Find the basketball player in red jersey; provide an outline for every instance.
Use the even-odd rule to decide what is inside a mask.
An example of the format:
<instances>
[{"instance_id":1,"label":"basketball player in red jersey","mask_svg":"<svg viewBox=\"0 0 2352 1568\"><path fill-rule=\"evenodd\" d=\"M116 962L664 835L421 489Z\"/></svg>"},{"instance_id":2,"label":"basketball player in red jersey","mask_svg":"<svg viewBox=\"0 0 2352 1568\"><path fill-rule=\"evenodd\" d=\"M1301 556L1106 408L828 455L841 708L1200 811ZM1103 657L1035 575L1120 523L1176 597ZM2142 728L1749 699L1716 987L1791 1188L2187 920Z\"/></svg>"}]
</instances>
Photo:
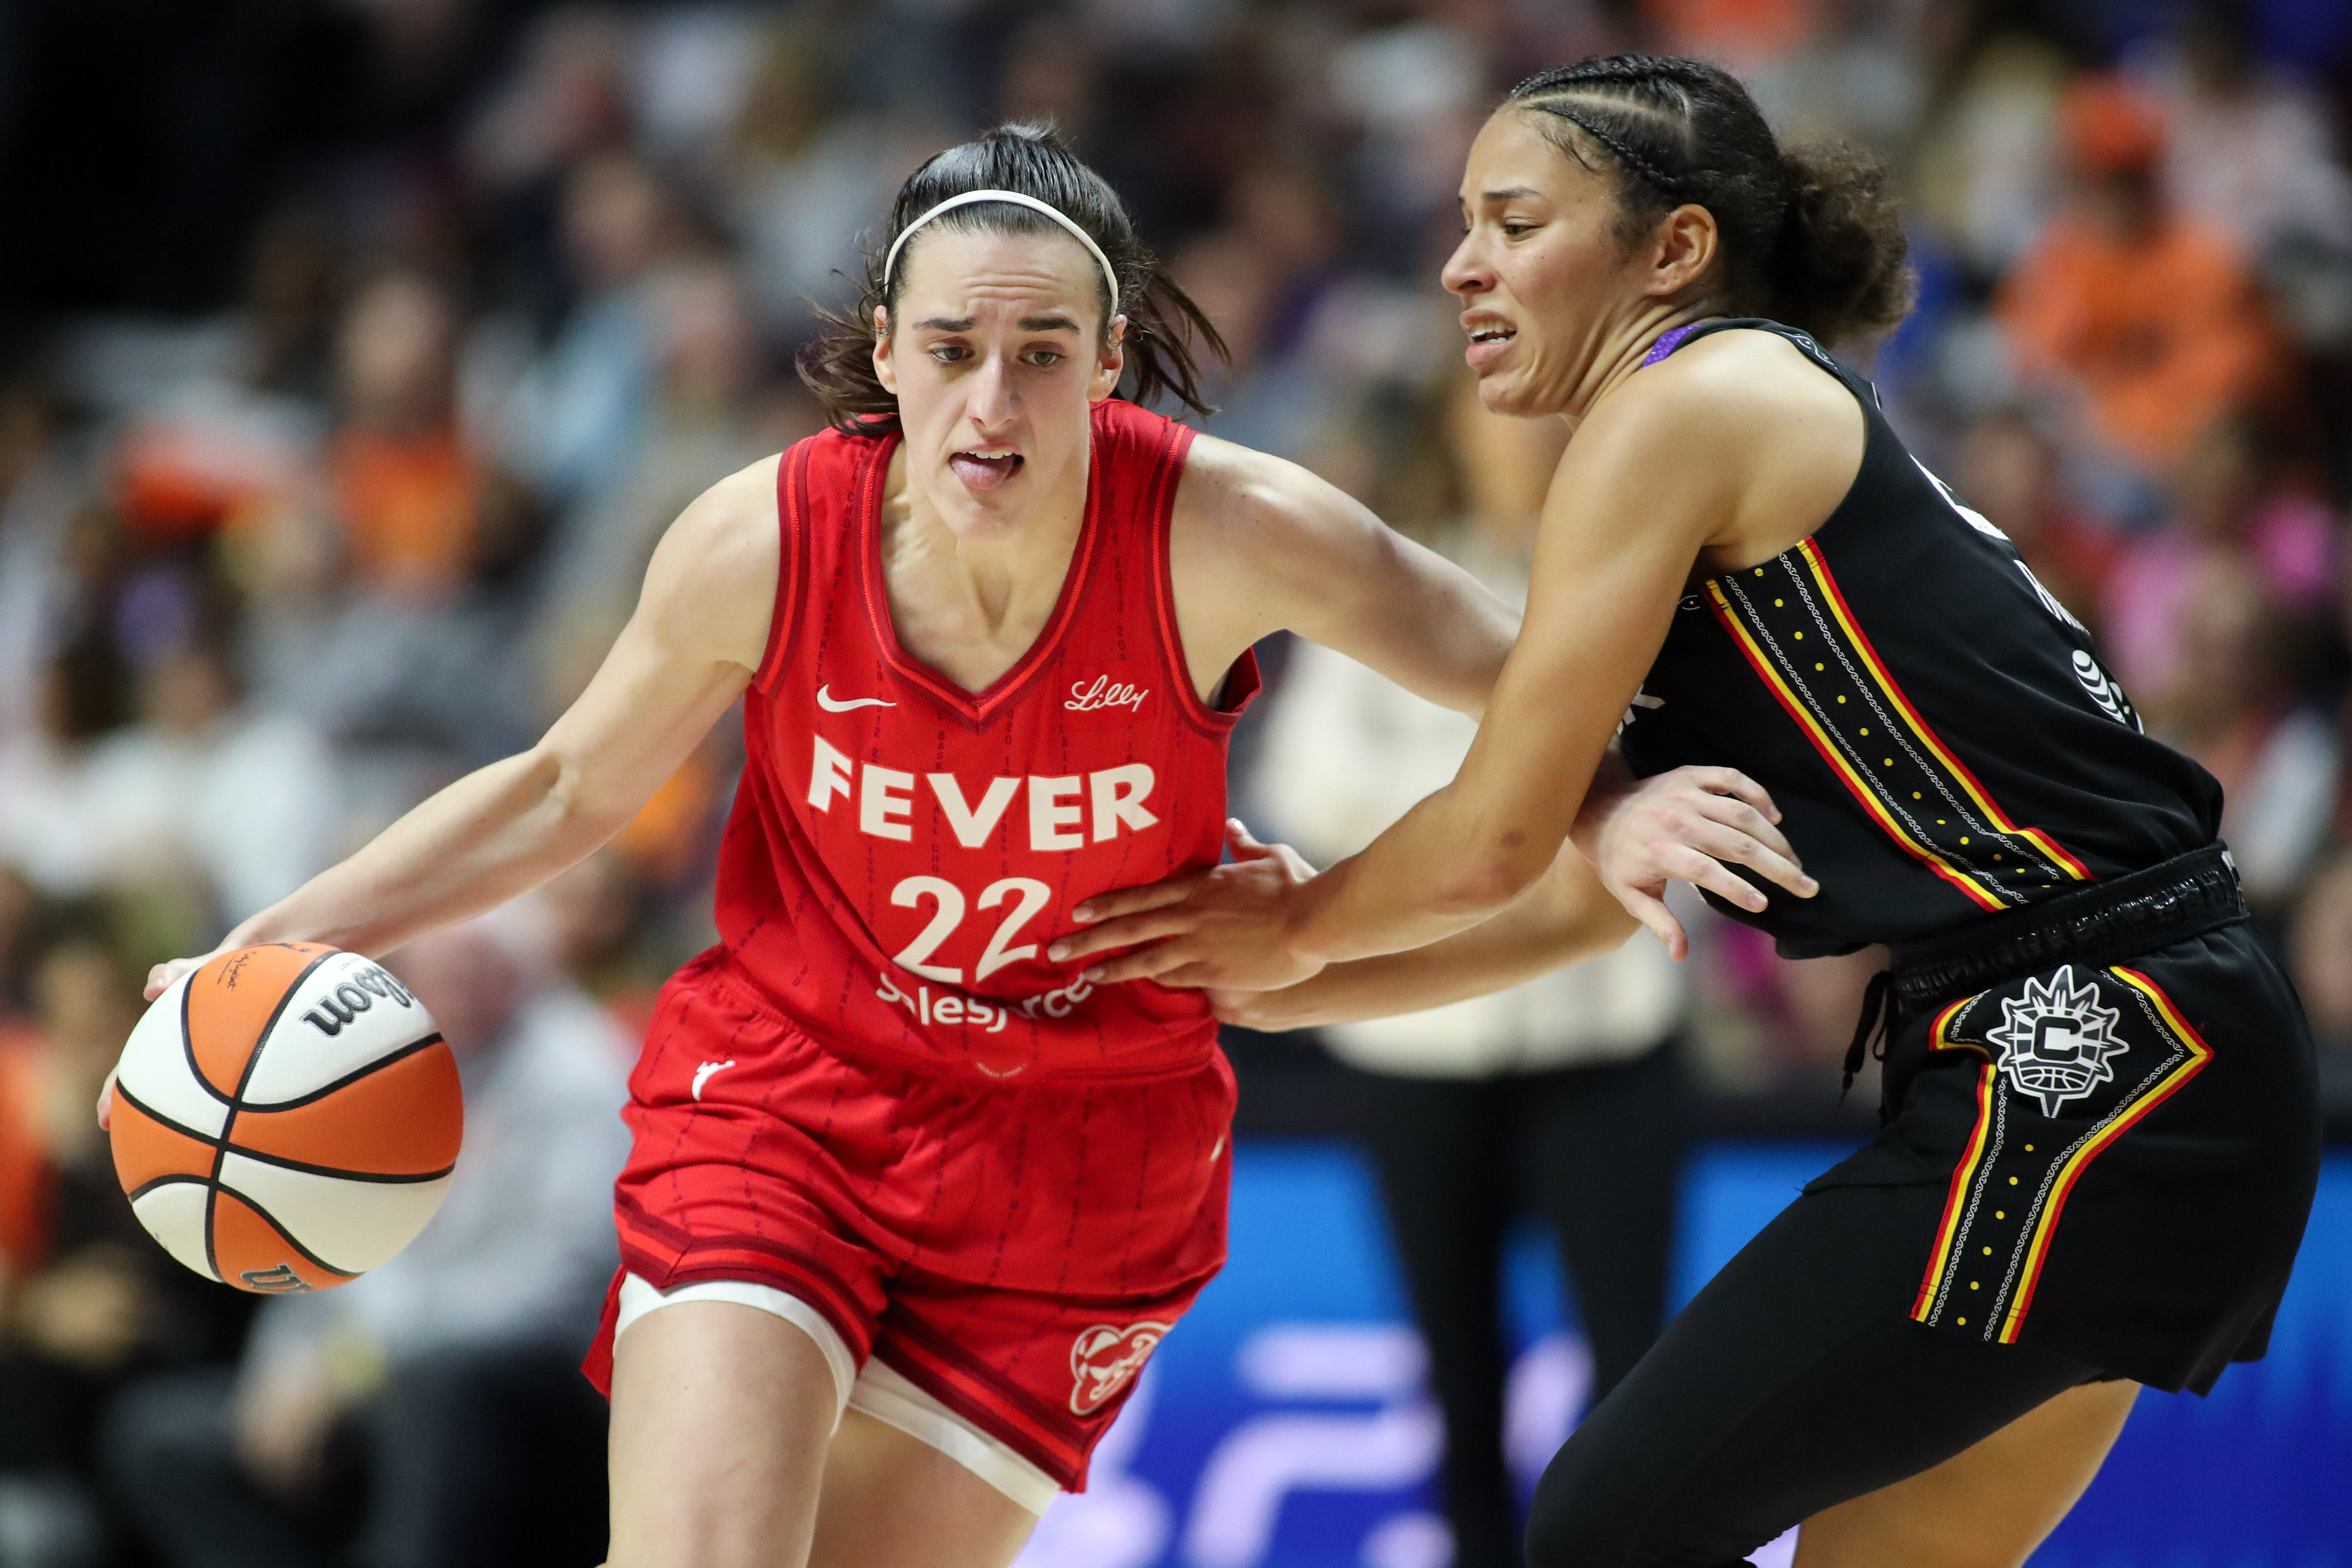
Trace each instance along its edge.
<instances>
[{"instance_id":1,"label":"basketball player in red jersey","mask_svg":"<svg viewBox=\"0 0 2352 1568\"><path fill-rule=\"evenodd\" d=\"M617 832L736 700L744 700L748 760L721 853L717 945L666 988L633 1082L634 1154L616 1194L624 1264L590 1367L613 1394L613 1568L996 1564L1010 1561L1055 1489L1072 1489L1147 1357L1222 1262L1232 1086L1202 994L1154 984L1097 987L1045 954L1082 898L1208 866L1221 853L1225 735L1257 682L1250 645L1284 626L1348 652L1431 699L1478 712L1517 630L1509 609L1310 475L1110 398L1124 372L1199 407L1185 337L1199 315L1155 267L1108 186L1043 134L1011 127L934 158L902 188L861 310L803 367L835 413L835 428L720 483L686 510L655 553L639 608L587 691L535 749L463 779L229 938L225 947L299 938L374 953L543 882ZM1657 781L1633 801L1698 848L1795 880L1762 794L1735 773L1710 769ZM1631 925L1572 854L1487 940L1570 955L1620 941Z\"/></svg>"}]
</instances>

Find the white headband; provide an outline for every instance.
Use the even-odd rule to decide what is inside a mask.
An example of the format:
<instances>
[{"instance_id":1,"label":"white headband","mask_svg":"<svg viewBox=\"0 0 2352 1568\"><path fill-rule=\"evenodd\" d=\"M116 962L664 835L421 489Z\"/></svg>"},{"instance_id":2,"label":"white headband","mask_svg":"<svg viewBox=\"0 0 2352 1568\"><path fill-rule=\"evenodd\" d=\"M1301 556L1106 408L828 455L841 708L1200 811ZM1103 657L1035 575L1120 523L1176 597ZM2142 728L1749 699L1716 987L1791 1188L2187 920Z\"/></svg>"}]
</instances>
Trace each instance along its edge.
<instances>
[{"instance_id":1,"label":"white headband","mask_svg":"<svg viewBox=\"0 0 2352 1568\"><path fill-rule=\"evenodd\" d=\"M1049 204L1021 193L986 188L961 194L938 204L915 219L897 237L887 254L881 280L886 295L898 255L915 233L932 220L955 208L981 203L1005 203L1030 208L1059 225L1080 242L1100 266L1109 294L1112 314L1118 312L1120 292L1114 267L1095 239L1072 219Z\"/></svg>"}]
</instances>

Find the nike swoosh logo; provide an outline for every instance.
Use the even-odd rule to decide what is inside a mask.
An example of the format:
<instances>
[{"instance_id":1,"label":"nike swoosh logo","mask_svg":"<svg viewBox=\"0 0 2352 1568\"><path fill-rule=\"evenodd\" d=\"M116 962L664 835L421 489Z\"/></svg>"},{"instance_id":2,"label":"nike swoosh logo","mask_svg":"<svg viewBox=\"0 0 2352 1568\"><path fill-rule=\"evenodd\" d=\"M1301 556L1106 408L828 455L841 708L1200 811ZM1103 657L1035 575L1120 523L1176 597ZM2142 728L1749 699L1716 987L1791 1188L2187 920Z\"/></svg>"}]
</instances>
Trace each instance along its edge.
<instances>
[{"instance_id":1,"label":"nike swoosh logo","mask_svg":"<svg viewBox=\"0 0 2352 1568\"><path fill-rule=\"evenodd\" d=\"M867 698L843 700L831 698L828 686L821 687L816 696L819 706L826 711L844 712L865 707L893 707L895 703L885 700Z\"/></svg>"}]
</instances>

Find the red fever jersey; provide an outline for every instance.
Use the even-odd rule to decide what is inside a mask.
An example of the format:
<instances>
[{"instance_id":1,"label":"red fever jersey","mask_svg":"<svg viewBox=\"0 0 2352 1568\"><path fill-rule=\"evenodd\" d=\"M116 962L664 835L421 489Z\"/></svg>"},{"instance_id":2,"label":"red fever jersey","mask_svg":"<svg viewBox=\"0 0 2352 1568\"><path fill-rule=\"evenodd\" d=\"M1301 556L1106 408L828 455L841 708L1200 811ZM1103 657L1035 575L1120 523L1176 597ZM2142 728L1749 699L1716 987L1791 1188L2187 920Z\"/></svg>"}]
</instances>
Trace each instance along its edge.
<instances>
[{"instance_id":1,"label":"red fever jersey","mask_svg":"<svg viewBox=\"0 0 2352 1568\"><path fill-rule=\"evenodd\" d=\"M747 763L721 852L717 909L722 941L666 986L631 1084L632 1157L615 1189L623 1268L662 1291L708 1279L764 1283L799 1298L830 1322L856 1359L877 1358L1069 1489L1083 1487L1088 1454L1131 1389L1137 1370L1223 1261L1233 1084L1202 997L1146 983L1094 988L1041 955L1077 900L1213 864L1221 846L1226 738L1258 675L1244 653L1213 711L1190 686L1167 583L1168 522L1191 432L1129 404L1097 405L1086 518L1058 604L1032 651L984 693L965 693L906 655L892 631L879 564L881 496L895 441L823 434L790 449L779 470L782 561L770 647L746 700ZM586 1370L608 1386L620 1280Z\"/></svg>"},{"instance_id":2,"label":"red fever jersey","mask_svg":"<svg viewBox=\"0 0 2352 1568\"><path fill-rule=\"evenodd\" d=\"M1086 517L1058 604L1032 649L999 680L976 695L952 684L900 648L889 615L881 566L882 491L897 440L826 432L793 446L779 466L782 563L769 649L746 700L747 762L719 865L716 919L733 964L798 1026L865 1057L1000 1080L1059 1076L1155 1076L1200 1065L1213 1053L1215 1025L1202 995L1143 982L1097 988L1043 955L1082 899L1213 865L1220 856L1228 734L1259 681L1253 654L1237 661L1213 710L1192 689L1178 633L1168 569L1169 517L1192 432L1128 402L1096 404Z\"/></svg>"}]
</instances>

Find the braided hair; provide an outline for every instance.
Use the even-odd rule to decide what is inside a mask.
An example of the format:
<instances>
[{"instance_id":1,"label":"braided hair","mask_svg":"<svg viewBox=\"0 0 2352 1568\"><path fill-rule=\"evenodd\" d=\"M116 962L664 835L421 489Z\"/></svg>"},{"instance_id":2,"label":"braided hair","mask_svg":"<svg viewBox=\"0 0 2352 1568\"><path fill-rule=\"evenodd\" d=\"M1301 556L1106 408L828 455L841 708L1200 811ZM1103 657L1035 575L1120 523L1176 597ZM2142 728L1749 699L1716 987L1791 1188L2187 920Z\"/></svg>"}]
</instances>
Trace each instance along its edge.
<instances>
[{"instance_id":1,"label":"braided hair","mask_svg":"<svg viewBox=\"0 0 2352 1568\"><path fill-rule=\"evenodd\" d=\"M1664 216L1685 203L1705 207L1716 220L1727 287L1734 310L1797 325L1826 343L1868 337L1893 328L1908 310L1914 289L1906 241L1885 170L1873 155L1835 140L1783 149L1744 86L1719 68L1689 58L1622 53L1590 59L1533 76L1511 89L1505 105L1550 119L1544 134L1568 156L1613 181L1620 206L1617 237L1629 247L1647 236Z\"/></svg>"},{"instance_id":2,"label":"braided hair","mask_svg":"<svg viewBox=\"0 0 2352 1568\"><path fill-rule=\"evenodd\" d=\"M1124 313L1128 395L1149 405L1164 392L1197 414L1212 414L1201 387L1195 344L1222 359L1226 348L1213 326L1140 238L1120 198L1108 183L1069 149L1048 121L1007 123L931 158L905 181L896 197L886 230L866 247L857 303L845 314L817 309L823 331L796 355L796 370L825 407L831 426L851 435L882 435L898 430L898 400L880 382L873 365L876 308L896 310L910 268L908 255L886 275L885 265L891 244L921 215L950 196L982 188L1015 192L1051 205L1094 238L1118 279L1118 299L1108 298L1098 278L1096 291L1106 329L1112 317ZM1057 236L1065 232L1047 216L1014 205L989 203L959 207L931 221L930 229Z\"/></svg>"}]
</instances>

